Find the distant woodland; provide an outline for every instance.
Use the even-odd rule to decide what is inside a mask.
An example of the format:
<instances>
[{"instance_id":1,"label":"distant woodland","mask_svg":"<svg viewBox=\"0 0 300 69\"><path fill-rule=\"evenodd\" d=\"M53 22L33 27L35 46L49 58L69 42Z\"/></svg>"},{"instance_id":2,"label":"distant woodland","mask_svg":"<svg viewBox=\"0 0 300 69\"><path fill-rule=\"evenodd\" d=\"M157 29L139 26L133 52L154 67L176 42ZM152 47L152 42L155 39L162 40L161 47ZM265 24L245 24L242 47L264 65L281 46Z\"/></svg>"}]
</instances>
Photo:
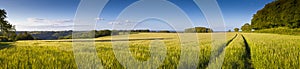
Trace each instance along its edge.
<instances>
[{"instance_id":1,"label":"distant woodland","mask_svg":"<svg viewBox=\"0 0 300 69\"><path fill-rule=\"evenodd\" d=\"M275 1L270 3L266 5L265 6L264 8L260 10L254 15L252 21L251 19L252 28L255 30L268 29L272 28L285 27L293 29L296 28L300 28L300 0L275 0Z\"/></svg>"},{"instance_id":2,"label":"distant woodland","mask_svg":"<svg viewBox=\"0 0 300 69\"><path fill-rule=\"evenodd\" d=\"M194 32L199 33L209 33L213 32L213 30L209 28L203 27L194 27L196 28L191 28L185 29L185 32L188 33L196 33Z\"/></svg>"},{"instance_id":3,"label":"distant woodland","mask_svg":"<svg viewBox=\"0 0 300 69\"><path fill-rule=\"evenodd\" d=\"M268 4L266 4L264 8L258 11L257 12L257 13L253 15L253 17L251 21L251 24L249 23L244 24L241 28L242 32L247 32L266 33L274 33L279 34L296 35L300 35L300 0L276 0ZM236 32L239 32L239 28L235 28Z\"/></svg>"}]
</instances>

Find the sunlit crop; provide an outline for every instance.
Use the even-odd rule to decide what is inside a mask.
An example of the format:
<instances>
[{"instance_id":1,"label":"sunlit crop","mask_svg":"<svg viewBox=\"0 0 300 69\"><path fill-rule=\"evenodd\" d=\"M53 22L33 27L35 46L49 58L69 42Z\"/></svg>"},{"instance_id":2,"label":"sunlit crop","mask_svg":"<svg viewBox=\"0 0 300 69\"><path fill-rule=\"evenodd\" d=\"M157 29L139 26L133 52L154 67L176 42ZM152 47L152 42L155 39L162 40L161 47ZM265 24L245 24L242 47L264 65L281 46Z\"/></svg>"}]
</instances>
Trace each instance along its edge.
<instances>
[{"instance_id":1,"label":"sunlit crop","mask_svg":"<svg viewBox=\"0 0 300 69\"><path fill-rule=\"evenodd\" d=\"M228 33L226 36L226 40L229 41L223 52L224 60L222 68L226 69L245 68L299 68L300 50L300 44L297 42L300 41L300 36L283 35L267 34L259 34L255 33L251 34L243 33L239 34L235 37L236 33ZM24 68L29 69L43 69L47 68L72 69L77 68L76 62L74 56L72 44L69 40L33 40L31 41L20 41L13 43L1 43L0 52L0 69L5 69L9 68L16 69ZM159 69L173 69L178 67L180 59L180 55L181 51L180 42L178 35L174 33L141 33L139 34L133 34L129 36L130 41L129 45L129 49L132 54L124 57L132 56L139 61L146 61L150 59L150 48L151 40L148 38L169 38L164 40L160 40L165 44L167 50L166 57L162 63L156 63L160 64ZM119 62L115 56L113 47L112 46L112 42L105 40L118 40L116 39L112 39L110 35L105 37L97 38L95 43L97 51L98 57L101 63L104 67L108 69L113 68L122 69L127 68ZM207 67L209 63L211 58L212 44L212 38L211 34L207 33L198 34L199 45L200 49L198 53L199 55L198 68L203 69ZM189 67L190 61L197 61L194 59L190 59L182 63L187 64L183 66ZM246 46L248 46L250 49L248 54ZM192 56L196 53L189 53L188 55ZM163 52L158 50L157 52ZM142 66L137 68L143 68ZM117 36L111 36L114 37L119 37ZM245 37L243 39L242 35Z\"/></svg>"},{"instance_id":2,"label":"sunlit crop","mask_svg":"<svg viewBox=\"0 0 300 69\"><path fill-rule=\"evenodd\" d=\"M244 34L248 42L251 49L251 60L255 68L266 68L275 69L279 68L296 69L300 67L300 45L299 40L300 42L300 36L283 35L271 34L258 34L254 33L250 34Z\"/></svg>"}]
</instances>

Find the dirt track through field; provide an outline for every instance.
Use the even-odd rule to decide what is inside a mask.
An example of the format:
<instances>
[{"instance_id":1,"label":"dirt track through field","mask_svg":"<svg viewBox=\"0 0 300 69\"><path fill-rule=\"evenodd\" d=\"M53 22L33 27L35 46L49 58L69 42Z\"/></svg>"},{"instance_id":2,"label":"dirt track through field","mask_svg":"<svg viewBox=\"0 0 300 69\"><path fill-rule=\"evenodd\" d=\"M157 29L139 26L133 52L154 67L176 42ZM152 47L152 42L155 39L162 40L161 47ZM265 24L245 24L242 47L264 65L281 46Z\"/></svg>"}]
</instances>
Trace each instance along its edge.
<instances>
[{"instance_id":1,"label":"dirt track through field","mask_svg":"<svg viewBox=\"0 0 300 69\"><path fill-rule=\"evenodd\" d=\"M233 38L228 41L225 45L221 47L218 51L217 57L219 57L223 52L226 47L239 35L237 33Z\"/></svg>"},{"instance_id":2,"label":"dirt track through field","mask_svg":"<svg viewBox=\"0 0 300 69\"><path fill-rule=\"evenodd\" d=\"M233 40L237 38L238 34L235 34L235 36L225 43L224 44L223 43L221 47L217 49L217 53L213 55L211 55L211 62L210 60L208 64L216 64L216 62L220 61L218 60L219 56L220 58L223 53L224 55L224 51L227 46L231 43L232 43ZM207 68L212 68L208 66ZM214 66L213 68L215 68ZM222 63L221 62L221 64L222 64ZM218 68L218 67L217 66L217 68Z\"/></svg>"},{"instance_id":3,"label":"dirt track through field","mask_svg":"<svg viewBox=\"0 0 300 69\"><path fill-rule=\"evenodd\" d=\"M245 68L250 69L254 69L251 62L251 51L248 43L245 37L241 34L242 38L243 38L245 47L246 57L246 61L244 62L245 64Z\"/></svg>"}]
</instances>

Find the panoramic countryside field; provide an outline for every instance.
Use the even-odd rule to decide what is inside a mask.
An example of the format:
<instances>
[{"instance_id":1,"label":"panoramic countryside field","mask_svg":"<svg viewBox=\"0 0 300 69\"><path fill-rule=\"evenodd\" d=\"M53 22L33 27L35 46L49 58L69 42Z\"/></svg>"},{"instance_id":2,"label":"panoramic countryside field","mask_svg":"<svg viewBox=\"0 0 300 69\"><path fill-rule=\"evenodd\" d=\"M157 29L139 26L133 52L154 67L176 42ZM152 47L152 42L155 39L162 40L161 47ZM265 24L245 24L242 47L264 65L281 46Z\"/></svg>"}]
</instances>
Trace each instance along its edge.
<instances>
[{"instance_id":1,"label":"panoramic countryside field","mask_svg":"<svg viewBox=\"0 0 300 69\"><path fill-rule=\"evenodd\" d=\"M277 68L300 68L300 42L300 36L286 35L273 34L253 33L227 33L226 36L227 43L224 49L225 56L222 68L226 69L257 68L259 69L264 68L276 69ZM18 41L13 43L9 42L1 42L0 59L0 69L14 68L18 69L21 68L48 69L59 68L64 69L77 68L73 52L72 42L67 42L70 40L27 40L23 41ZM151 42L150 38L169 38L167 39L159 40L163 42L167 50L167 55L162 63L158 63L160 69L173 69L178 67L180 56L180 41L178 35L175 33L141 33L137 34L131 34L129 37L130 43L129 48L130 46L131 55L135 57L138 61L145 61L149 60L150 54L149 45ZM105 37L95 38L95 43L97 51L98 57L104 68L110 69L121 68L125 68L116 58L112 46L112 42L108 42L105 40L111 40L112 37L118 37L116 36L107 36ZM207 68L211 55L211 43L212 38L211 33L198 33L198 38L200 47L199 54L198 68L201 69ZM188 63L190 61L193 61L193 58L188 61L184 61L184 63ZM192 53L186 55L194 55Z\"/></svg>"},{"instance_id":2,"label":"panoramic countryside field","mask_svg":"<svg viewBox=\"0 0 300 69\"><path fill-rule=\"evenodd\" d=\"M300 0L0 0L0 69L300 69Z\"/></svg>"}]
</instances>

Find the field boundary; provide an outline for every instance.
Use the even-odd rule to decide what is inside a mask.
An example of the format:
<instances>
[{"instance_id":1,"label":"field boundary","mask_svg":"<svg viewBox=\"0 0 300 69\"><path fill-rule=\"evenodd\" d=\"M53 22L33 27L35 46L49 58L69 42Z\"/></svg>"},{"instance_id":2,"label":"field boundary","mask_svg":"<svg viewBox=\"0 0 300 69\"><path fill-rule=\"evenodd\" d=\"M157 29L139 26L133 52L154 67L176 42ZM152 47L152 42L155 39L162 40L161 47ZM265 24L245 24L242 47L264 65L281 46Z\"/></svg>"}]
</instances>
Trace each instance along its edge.
<instances>
[{"instance_id":1,"label":"field boundary","mask_svg":"<svg viewBox=\"0 0 300 69\"><path fill-rule=\"evenodd\" d=\"M245 64L245 68L250 69L254 69L251 62L251 50L247 41L245 37L243 37L245 36L241 34L242 37L244 42L246 55L246 61L244 62Z\"/></svg>"}]
</instances>

